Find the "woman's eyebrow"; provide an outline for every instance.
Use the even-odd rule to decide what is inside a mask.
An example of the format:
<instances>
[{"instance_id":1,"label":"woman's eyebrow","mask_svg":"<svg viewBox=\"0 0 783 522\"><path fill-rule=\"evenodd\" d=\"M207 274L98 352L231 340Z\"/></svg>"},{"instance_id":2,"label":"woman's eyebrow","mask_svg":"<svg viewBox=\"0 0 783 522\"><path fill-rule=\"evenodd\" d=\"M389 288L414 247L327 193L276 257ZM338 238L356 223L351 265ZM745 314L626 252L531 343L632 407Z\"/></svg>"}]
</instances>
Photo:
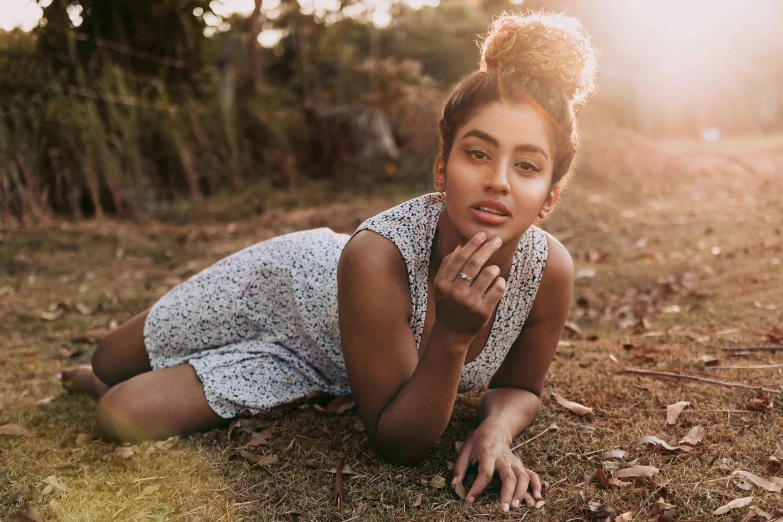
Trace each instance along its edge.
<instances>
[{"instance_id":1,"label":"woman's eyebrow","mask_svg":"<svg viewBox=\"0 0 783 522\"><path fill-rule=\"evenodd\" d=\"M470 137L475 137L487 142L495 147L499 147L499 142L497 139L483 131L477 129L473 129L465 133L462 137L462 139ZM515 147L515 151L540 153L544 158L548 159L548 156L543 148L537 145L531 144L520 144Z\"/></svg>"}]
</instances>

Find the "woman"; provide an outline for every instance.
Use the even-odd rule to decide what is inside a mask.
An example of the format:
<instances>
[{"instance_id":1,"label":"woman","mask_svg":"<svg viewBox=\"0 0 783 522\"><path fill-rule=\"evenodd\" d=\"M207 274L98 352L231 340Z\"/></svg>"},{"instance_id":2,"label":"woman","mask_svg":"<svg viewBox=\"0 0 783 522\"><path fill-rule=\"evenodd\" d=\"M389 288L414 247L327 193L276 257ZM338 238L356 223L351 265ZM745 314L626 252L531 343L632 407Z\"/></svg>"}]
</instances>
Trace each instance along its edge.
<instances>
[{"instance_id":1,"label":"woman","mask_svg":"<svg viewBox=\"0 0 783 522\"><path fill-rule=\"evenodd\" d=\"M257 413L320 390L336 395L352 393L368 436L380 455L392 462L411 465L423 459L447 427L457 393L489 385L479 409L479 425L460 449L454 469L454 484L463 479L470 464L478 464L478 475L466 498L472 503L496 472L502 480L501 508L517 508L530 487L534 499L540 499L540 480L509 448L511 441L535 419L544 378L569 311L574 267L565 247L533 224L553 211L576 150L575 113L593 90L594 51L576 21L563 16L535 14L498 18L483 43L481 68L460 82L447 100L439 126L441 153L435 167L435 193L415 198L365 221L351 237L324 228L288 234L254 245L213 265L172 290L147 311L120 327L101 343L92 358L92 368L61 373L64 385L99 396L98 428L105 437L119 441L185 434L220 426L236 416Z\"/></svg>"}]
</instances>

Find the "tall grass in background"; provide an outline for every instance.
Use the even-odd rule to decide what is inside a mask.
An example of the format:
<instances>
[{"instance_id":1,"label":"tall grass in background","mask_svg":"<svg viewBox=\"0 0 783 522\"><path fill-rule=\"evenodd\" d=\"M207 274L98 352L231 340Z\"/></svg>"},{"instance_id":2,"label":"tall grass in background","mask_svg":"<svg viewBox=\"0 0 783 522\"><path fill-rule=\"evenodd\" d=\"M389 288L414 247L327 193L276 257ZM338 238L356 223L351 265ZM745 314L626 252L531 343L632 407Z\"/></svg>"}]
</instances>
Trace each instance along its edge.
<instances>
[{"instance_id":1,"label":"tall grass in background","mask_svg":"<svg viewBox=\"0 0 783 522\"><path fill-rule=\"evenodd\" d=\"M215 91L217 79L208 73L196 83L167 84L153 77L132 76L105 61L96 67L57 68L36 56L10 52L0 58L0 224L43 222L58 214L102 217L108 214L139 219L156 213L177 199L185 199L196 212L204 207L205 198L225 189L237 190L260 181L277 184L286 182L285 166L291 163L293 135L300 135L303 125L299 110L287 107L285 94L271 91L227 110L219 105Z\"/></svg>"}]
</instances>

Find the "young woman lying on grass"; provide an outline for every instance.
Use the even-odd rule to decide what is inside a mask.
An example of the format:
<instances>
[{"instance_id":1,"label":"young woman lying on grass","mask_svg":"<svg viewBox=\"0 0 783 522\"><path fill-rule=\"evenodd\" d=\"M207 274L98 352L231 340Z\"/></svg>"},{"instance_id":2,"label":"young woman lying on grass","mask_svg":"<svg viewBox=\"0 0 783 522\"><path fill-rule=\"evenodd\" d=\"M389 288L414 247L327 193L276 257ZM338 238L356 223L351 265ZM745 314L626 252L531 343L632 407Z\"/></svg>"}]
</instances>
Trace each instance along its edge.
<instances>
[{"instance_id":1,"label":"young woman lying on grass","mask_svg":"<svg viewBox=\"0 0 783 522\"><path fill-rule=\"evenodd\" d=\"M478 412L479 424L460 449L454 468L454 483L463 479L470 464L478 464L478 475L466 498L472 503L496 472L502 480L501 506L517 508L529 487L535 500L540 499L540 480L510 449L511 441L533 421L539 406L543 382L567 317L572 293L573 265L565 247L533 224L553 210L576 151L575 111L593 89L594 51L575 20L560 16L538 14L498 18L483 44L481 68L460 82L447 100L439 126L441 147L433 184L438 192L415 198L365 221L351 237L324 228L288 234L256 244L219 262L171 290L152 307L111 333L98 347L89 367L61 373L64 386L100 396L97 424L105 438L121 441L164 438L223 426L234 417L259 413L319 390L338 396L352 393L367 434L381 456L394 463L415 464L423 459L445 430L452 413L456 394L489 385Z\"/></svg>"}]
</instances>

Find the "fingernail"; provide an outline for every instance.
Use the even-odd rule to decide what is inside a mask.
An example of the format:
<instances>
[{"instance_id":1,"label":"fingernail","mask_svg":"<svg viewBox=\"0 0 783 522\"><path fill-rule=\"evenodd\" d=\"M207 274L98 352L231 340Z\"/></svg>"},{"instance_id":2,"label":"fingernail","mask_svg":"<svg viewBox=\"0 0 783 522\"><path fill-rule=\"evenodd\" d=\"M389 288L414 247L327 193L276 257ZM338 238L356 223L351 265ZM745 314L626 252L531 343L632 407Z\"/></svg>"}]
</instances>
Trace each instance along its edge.
<instances>
[{"instance_id":1,"label":"fingernail","mask_svg":"<svg viewBox=\"0 0 783 522\"><path fill-rule=\"evenodd\" d=\"M514 508L518 508L520 504L520 503L519 499L514 499L512 503L514 507Z\"/></svg>"},{"instance_id":2,"label":"fingernail","mask_svg":"<svg viewBox=\"0 0 783 522\"><path fill-rule=\"evenodd\" d=\"M502 242L501 238L497 237L496 237L491 241L491 245L495 247L496 247L500 246Z\"/></svg>"},{"instance_id":3,"label":"fingernail","mask_svg":"<svg viewBox=\"0 0 783 522\"><path fill-rule=\"evenodd\" d=\"M451 483L452 486L455 486L459 481L458 477L454 477Z\"/></svg>"},{"instance_id":4,"label":"fingernail","mask_svg":"<svg viewBox=\"0 0 783 522\"><path fill-rule=\"evenodd\" d=\"M503 506L503 511L508 512L509 510L509 505L508 503L504 503Z\"/></svg>"},{"instance_id":5,"label":"fingernail","mask_svg":"<svg viewBox=\"0 0 783 522\"><path fill-rule=\"evenodd\" d=\"M473 503L475 501L475 497L471 496L467 498L467 502L469 503Z\"/></svg>"},{"instance_id":6,"label":"fingernail","mask_svg":"<svg viewBox=\"0 0 783 522\"><path fill-rule=\"evenodd\" d=\"M484 241L486 240L486 233L482 232L481 231L478 235L478 239L483 242Z\"/></svg>"}]
</instances>

